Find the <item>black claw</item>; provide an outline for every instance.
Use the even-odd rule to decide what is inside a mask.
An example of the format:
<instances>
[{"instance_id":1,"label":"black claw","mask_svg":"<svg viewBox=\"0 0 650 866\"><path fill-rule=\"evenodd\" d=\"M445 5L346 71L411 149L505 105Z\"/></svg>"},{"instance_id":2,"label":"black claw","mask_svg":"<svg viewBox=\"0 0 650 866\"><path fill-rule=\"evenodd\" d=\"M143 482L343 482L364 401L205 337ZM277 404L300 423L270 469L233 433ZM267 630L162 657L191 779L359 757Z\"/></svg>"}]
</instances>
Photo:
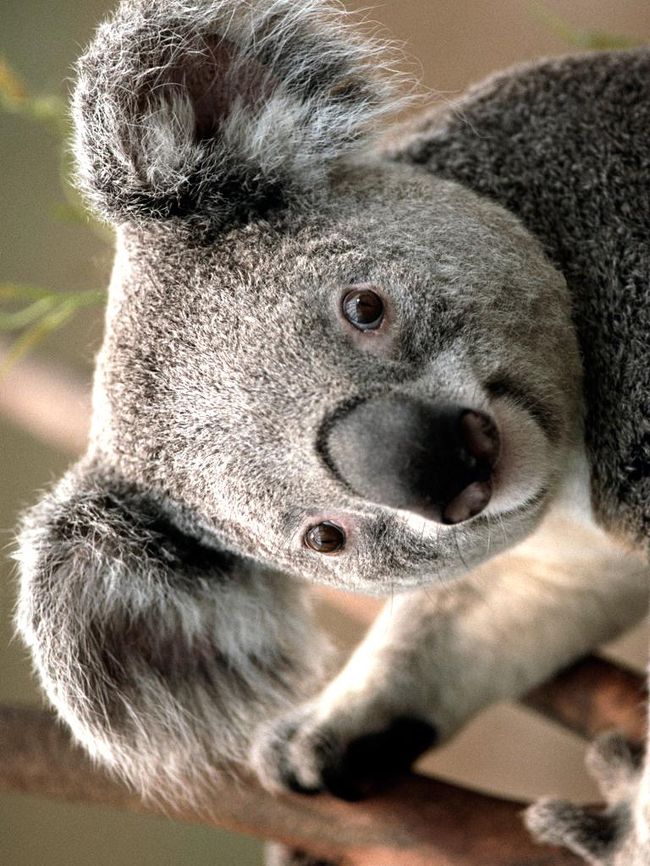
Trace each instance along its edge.
<instances>
[{"instance_id":1,"label":"black claw","mask_svg":"<svg viewBox=\"0 0 650 866\"><path fill-rule=\"evenodd\" d=\"M324 787L332 796L350 803L357 802L366 798L371 793L371 789L368 784L364 787L359 780L355 780L348 775L346 768L337 766L323 769L322 776Z\"/></svg>"},{"instance_id":2,"label":"black claw","mask_svg":"<svg viewBox=\"0 0 650 866\"><path fill-rule=\"evenodd\" d=\"M266 866L340 866L339 861L332 861L313 856L299 849L292 849L283 845L270 843L266 847Z\"/></svg>"},{"instance_id":3,"label":"black claw","mask_svg":"<svg viewBox=\"0 0 650 866\"><path fill-rule=\"evenodd\" d=\"M385 731L366 735L350 743L343 753L338 754L331 752L324 761L322 775L325 788L336 797L352 802L360 800L385 787L409 769L415 760L436 742L437 734L434 727L419 719L403 717L395 719Z\"/></svg>"},{"instance_id":4,"label":"black claw","mask_svg":"<svg viewBox=\"0 0 650 866\"><path fill-rule=\"evenodd\" d=\"M436 731L430 724L417 719L401 717L395 719L388 729L379 733L367 735L351 743L347 751L347 759L351 767L361 774L377 772L378 766L391 772L407 770L419 756L434 744L437 737Z\"/></svg>"}]
</instances>

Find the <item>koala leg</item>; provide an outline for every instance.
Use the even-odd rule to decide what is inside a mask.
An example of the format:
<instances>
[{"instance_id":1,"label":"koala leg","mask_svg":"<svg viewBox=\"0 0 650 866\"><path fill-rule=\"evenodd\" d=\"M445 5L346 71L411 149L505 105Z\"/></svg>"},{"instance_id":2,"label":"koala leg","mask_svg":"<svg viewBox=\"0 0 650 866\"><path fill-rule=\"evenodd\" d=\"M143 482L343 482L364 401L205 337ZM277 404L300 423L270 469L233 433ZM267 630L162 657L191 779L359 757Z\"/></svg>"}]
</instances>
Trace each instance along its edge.
<instances>
[{"instance_id":1,"label":"koala leg","mask_svg":"<svg viewBox=\"0 0 650 866\"><path fill-rule=\"evenodd\" d=\"M587 756L588 768L598 783L607 805L603 811L598 812L576 806L566 801L546 799L541 800L527 810L526 821L530 830L540 842L567 847L593 866L648 866L650 862L650 768L646 765L644 770L641 755L615 732L599 737L592 745Z\"/></svg>"},{"instance_id":2,"label":"koala leg","mask_svg":"<svg viewBox=\"0 0 650 866\"><path fill-rule=\"evenodd\" d=\"M641 618L646 611L648 598L648 567L640 557L613 545L603 532L556 516L548 518L539 532L519 547L486 563L456 584L442 589L422 590L390 601L339 675L316 698L258 732L253 759L263 783L273 789L284 788L307 792L325 789L345 799L357 799L405 768L428 746L446 740L475 713L496 700L516 697Z\"/></svg>"}]
</instances>

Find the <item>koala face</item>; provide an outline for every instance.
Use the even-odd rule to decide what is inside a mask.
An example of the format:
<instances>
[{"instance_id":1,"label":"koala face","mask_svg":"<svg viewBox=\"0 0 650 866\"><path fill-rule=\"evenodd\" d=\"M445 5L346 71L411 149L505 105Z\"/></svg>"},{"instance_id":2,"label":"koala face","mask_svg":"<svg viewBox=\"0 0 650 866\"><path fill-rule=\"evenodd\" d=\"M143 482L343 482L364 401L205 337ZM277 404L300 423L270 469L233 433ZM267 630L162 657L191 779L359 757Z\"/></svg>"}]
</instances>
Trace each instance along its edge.
<instances>
[{"instance_id":1,"label":"koala face","mask_svg":"<svg viewBox=\"0 0 650 866\"><path fill-rule=\"evenodd\" d=\"M579 366L564 282L514 216L463 188L384 158L359 142L358 127L381 103L357 44L343 40L332 60L340 33L308 19L265 21L256 57L240 47L237 27L218 39L218 3L195 51L196 21L185 33L181 9L173 20L178 42L169 58L151 38L168 6L150 2L123 7L118 23L83 59L76 103L81 181L96 206L118 224L118 250L95 396L92 460L191 509L202 529L228 548L295 575L355 590L382 593L448 579L520 538L534 526L555 489L578 432ZM299 53L312 64L301 93L292 76L291 58ZM272 28L282 27L282 52L264 49L280 37ZM321 128L330 121L326 145Z\"/></svg>"},{"instance_id":2,"label":"koala face","mask_svg":"<svg viewBox=\"0 0 650 866\"><path fill-rule=\"evenodd\" d=\"M530 236L505 212L459 187L393 164L370 160L341 170L327 195L312 206L252 221L200 244L176 225L122 229L109 328L99 383L106 407L95 425L96 449L128 476L157 487L194 508L206 527L228 545L298 575L355 589L380 593L446 578L511 543L531 528L555 486L573 433L570 422L576 397L573 340L562 278L548 264ZM471 487L488 487L478 514L444 522L443 507ZM346 316L346 299L360 295L375 304L369 329ZM468 438L459 419L468 411L491 422ZM310 546L309 531L324 524L333 550ZM464 451L481 448L481 435L487 440L487 468L480 458L467 467Z\"/></svg>"}]
</instances>

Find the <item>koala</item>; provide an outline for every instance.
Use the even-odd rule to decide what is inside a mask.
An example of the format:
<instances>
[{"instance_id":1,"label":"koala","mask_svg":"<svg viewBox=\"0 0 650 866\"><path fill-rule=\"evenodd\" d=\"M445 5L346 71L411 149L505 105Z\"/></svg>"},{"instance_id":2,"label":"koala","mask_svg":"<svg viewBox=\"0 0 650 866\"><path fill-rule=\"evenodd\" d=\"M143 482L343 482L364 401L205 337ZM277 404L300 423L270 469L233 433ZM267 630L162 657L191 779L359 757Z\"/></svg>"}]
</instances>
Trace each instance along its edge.
<instances>
[{"instance_id":1,"label":"koala","mask_svg":"<svg viewBox=\"0 0 650 866\"><path fill-rule=\"evenodd\" d=\"M17 623L49 700L90 755L151 798L197 801L223 773L254 771L271 790L327 791L351 801L365 795L495 700L517 696L639 619L647 608L650 523L650 143L650 49L644 48L543 61L499 74L454 100L402 121L404 81L393 71L391 48L327 0L124 0L79 61L73 104L78 184L96 213L115 227L115 261L94 387L92 429L87 453L23 519L19 540L21 579ZM527 821L539 838L568 845L594 865L650 865L650 773L619 740L609 738L591 758L612 805L599 816L548 799L531 808ZM334 674L328 645L313 619L311 583L391 597L387 607L343 668Z\"/></svg>"}]
</instances>

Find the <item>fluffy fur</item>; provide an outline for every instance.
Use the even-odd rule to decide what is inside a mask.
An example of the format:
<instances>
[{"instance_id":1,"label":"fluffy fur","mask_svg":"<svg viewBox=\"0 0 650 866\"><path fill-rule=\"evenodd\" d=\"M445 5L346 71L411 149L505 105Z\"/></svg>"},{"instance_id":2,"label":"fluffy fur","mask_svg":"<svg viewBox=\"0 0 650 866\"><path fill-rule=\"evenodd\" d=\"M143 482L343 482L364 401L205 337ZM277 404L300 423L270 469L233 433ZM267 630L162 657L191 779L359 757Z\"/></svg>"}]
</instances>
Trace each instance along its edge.
<instances>
[{"instance_id":1,"label":"fluffy fur","mask_svg":"<svg viewBox=\"0 0 650 866\"><path fill-rule=\"evenodd\" d=\"M233 770L245 759L253 726L290 705L323 672L328 647L309 625L309 601L292 580L223 551L201 533L193 516L176 510L172 521L162 501L88 466L82 481L76 471L69 473L32 513L21 537L22 593L17 622L52 702L89 753L153 799L197 801L208 789L218 771ZM192 530L183 532L185 520ZM313 651L303 653L308 642Z\"/></svg>"},{"instance_id":2,"label":"fluffy fur","mask_svg":"<svg viewBox=\"0 0 650 866\"><path fill-rule=\"evenodd\" d=\"M50 699L89 751L151 796L198 798L223 768L253 766L267 785L358 795L391 753L405 764L434 740L448 738L469 717L494 699L515 696L642 616L647 602L648 476L648 292L650 265L648 50L568 58L511 71L394 136L390 149L370 145L372 129L396 104L391 84L377 71L377 44L355 36L341 10L316 1L124 2L81 60L74 103L79 181L97 211L117 226L116 259L95 382L93 426L88 454L25 519L19 542L22 576L18 623ZM489 506L476 517L449 527L359 496L330 465L329 438L345 411L385 394L393 401L465 407L491 415L502 442ZM341 673L317 694L327 652L310 622L304 579L380 594L409 590L376 625ZM646 863L649 781L637 773L628 786L612 846L590 839L590 817L546 805L530 819L536 831L608 864ZM386 320L378 332L357 332L341 314L342 298L357 283L372 283L384 296ZM347 544L331 557L305 546L306 530L325 519L341 524Z\"/></svg>"},{"instance_id":3,"label":"fluffy fur","mask_svg":"<svg viewBox=\"0 0 650 866\"><path fill-rule=\"evenodd\" d=\"M94 43L78 63L78 81L73 102L79 184L100 214L111 220L181 217L195 221L207 216L211 228L278 205L279 201L311 193L323 180L331 162L358 145L374 121L401 105L396 86L400 76L391 72L387 43L361 38L350 26L344 9L313 0L297 3L286 0L252 0L238 4L222 0L169 3L164 0L137 0L122 4L113 19L99 28Z\"/></svg>"}]
</instances>

